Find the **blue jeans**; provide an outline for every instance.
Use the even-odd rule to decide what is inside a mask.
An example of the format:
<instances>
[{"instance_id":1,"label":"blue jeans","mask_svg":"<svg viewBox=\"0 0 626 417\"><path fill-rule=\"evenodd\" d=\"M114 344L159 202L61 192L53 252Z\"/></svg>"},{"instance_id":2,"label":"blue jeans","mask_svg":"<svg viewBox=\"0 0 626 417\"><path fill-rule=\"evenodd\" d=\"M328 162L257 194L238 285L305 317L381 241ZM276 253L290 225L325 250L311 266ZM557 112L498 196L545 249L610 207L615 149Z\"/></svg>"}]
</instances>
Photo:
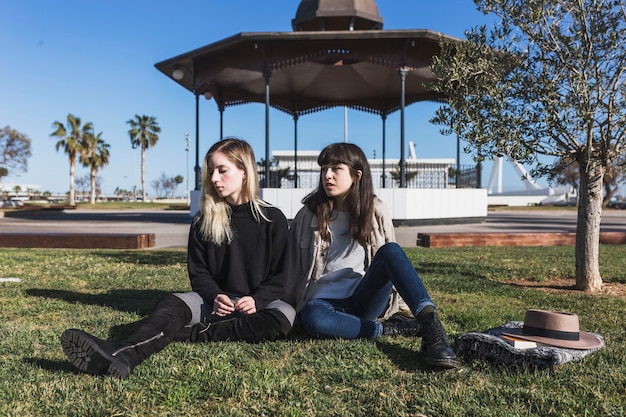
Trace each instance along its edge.
<instances>
[{"instance_id":1,"label":"blue jeans","mask_svg":"<svg viewBox=\"0 0 626 417\"><path fill-rule=\"evenodd\" d=\"M320 338L342 338L347 339L377 337L382 334L382 325L376 320L383 312L388 303L393 284L415 316L425 307L429 305L435 307L417 272L400 246L395 243L388 243L381 247L377 252L364 276L359 283L351 297L343 299L322 299L318 298L309 300L299 314L302 325L310 335Z\"/></svg>"}]
</instances>

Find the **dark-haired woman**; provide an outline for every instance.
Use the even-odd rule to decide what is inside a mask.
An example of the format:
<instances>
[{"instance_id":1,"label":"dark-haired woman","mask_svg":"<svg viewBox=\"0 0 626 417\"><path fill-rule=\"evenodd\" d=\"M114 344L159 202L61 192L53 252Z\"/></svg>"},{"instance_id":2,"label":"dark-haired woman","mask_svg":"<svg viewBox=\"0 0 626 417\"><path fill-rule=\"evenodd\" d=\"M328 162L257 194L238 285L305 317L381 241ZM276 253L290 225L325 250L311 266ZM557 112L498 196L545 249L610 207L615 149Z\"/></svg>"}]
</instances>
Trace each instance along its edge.
<instances>
[{"instance_id":1,"label":"dark-haired woman","mask_svg":"<svg viewBox=\"0 0 626 417\"><path fill-rule=\"evenodd\" d=\"M396 243L393 225L386 206L374 194L369 164L362 150L354 144L336 142L323 149L318 158L321 171L318 188L303 199L304 206L297 214L290 228L289 252L293 299L300 321L308 334L320 338L373 338L389 334L413 334L422 337L422 358L427 364L445 368L457 367L456 356L450 346L447 335L438 317L435 306L416 271L400 246ZM398 314L391 316L398 306L392 301L396 290L414 315L413 320L401 320ZM393 318L382 322L377 319L381 316Z\"/></svg>"}]
</instances>

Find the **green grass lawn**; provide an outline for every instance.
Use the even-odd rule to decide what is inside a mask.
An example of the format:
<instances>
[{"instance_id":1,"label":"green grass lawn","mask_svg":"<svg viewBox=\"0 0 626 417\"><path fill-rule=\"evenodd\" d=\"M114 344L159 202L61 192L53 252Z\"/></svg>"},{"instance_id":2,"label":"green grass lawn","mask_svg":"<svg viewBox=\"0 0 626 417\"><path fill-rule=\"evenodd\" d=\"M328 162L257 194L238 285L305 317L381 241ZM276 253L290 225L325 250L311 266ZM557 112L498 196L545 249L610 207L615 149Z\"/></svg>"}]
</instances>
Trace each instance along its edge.
<instances>
[{"instance_id":1,"label":"green grass lawn","mask_svg":"<svg viewBox=\"0 0 626 417\"><path fill-rule=\"evenodd\" d=\"M468 331L480 331L514 320L523 320L526 308L556 309L578 313L582 329L602 334L608 346L578 362L564 364L551 371L515 371L493 367L480 361L462 362L459 368L443 372L426 368L417 360L421 340L405 337L349 341L308 339L298 327L289 340L258 344L232 343L196 344L174 343L139 366L130 378L124 381L78 373L65 358L58 339L65 328L77 327L104 338L120 338L151 309L162 294L189 289L184 250L157 250L135 251L99 250L0 249L0 278L20 278L20 282L0 282L0 416L438 416L626 416L626 295L591 295L564 289L550 289L551 283L571 279L574 272L574 247L554 247L405 249L439 307L440 316L452 338ZM621 288L626 284L625 246L602 246L600 264L605 282Z\"/></svg>"}]
</instances>

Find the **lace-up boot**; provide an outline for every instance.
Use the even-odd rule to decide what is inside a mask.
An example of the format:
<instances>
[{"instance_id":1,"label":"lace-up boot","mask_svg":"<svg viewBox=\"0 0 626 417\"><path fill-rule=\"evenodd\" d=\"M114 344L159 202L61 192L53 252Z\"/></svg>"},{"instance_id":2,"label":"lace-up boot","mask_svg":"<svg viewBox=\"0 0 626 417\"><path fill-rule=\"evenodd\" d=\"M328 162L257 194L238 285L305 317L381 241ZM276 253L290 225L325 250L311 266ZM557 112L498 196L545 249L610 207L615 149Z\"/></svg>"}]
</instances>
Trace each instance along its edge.
<instances>
[{"instance_id":1,"label":"lace-up boot","mask_svg":"<svg viewBox=\"0 0 626 417\"><path fill-rule=\"evenodd\" d=\"M420 334L421 324L414 318L410 318L400 313L396 313L386 321L382 322L383 330L382 335L387 336L417 336Z\"/></svg>"},{"instance_id":2,"label":"lace-up boot","mask_svg":"<svg viewBox=\"0 0 626 417\"><path fill-rule=\"evenodd\" d=\"M422 312L417 316L417 320L421 324L420 335L422 338L422 358L424 362L432 366L447 368L455 368L457 365L457 359L455 354L450 345L448 337L442 324L439 319L436 311L428 309L431 311Z\"/></svg>"}]
</instances>

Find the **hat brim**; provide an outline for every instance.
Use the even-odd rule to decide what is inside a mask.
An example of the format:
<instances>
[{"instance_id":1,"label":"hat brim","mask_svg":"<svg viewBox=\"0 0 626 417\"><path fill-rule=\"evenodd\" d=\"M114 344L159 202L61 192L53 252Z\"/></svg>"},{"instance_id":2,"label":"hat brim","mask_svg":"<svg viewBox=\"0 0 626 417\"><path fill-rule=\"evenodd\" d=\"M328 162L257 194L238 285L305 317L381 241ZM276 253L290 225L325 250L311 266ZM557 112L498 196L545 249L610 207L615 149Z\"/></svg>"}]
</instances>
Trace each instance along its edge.
<instances>
[{"instance_id":1,"label":"hat brim","mask_svg":"<svg viewBox=\"0 0 626 417\"><path fill-rule=\"evenodd\" d=\"M581 331L579 334L579 340L575 341L550 338L538 336L527 335L523 334L523 328L511 328L502 333L503 335L507 335L526 340L533 341L551 346L573 349L590 349L597 348L602 346L602 341L594 335L590 333Z\"/></svg>"}]
</instances>

